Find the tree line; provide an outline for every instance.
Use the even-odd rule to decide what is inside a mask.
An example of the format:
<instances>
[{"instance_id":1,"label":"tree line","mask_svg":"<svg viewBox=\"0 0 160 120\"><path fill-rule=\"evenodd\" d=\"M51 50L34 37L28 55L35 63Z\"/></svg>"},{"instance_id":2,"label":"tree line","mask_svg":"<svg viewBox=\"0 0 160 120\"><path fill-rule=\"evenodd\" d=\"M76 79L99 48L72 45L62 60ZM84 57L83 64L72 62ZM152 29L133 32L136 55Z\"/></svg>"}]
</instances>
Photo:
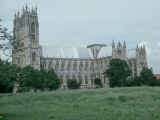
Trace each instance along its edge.
<instances>
[{"instance_id":1,"label":"tree line","mask_svg":"<svg viewBox=\"0 0 160 120\"><path fill-rule=\"evenodd\" d=\"M108 77L109 81L110 87L117 87L134 86L160 86L160 80L157 80L153 73L151 68L144 67L140 73L140 75L138 76L135 74L133 77L131 69L127 63L126 61L118 59L112 59L110 62L109 66L104 73L104 75Z\"/></svg>"},{"instance_id":2,"label":"tree line","mask_svg":"<svg viewBox=\"0 0 160 120\"><path fill-rule=\"evenodd\" d=\"M44 69L38 70L35 69L30 66L27 66L23 68L17 67L17 66L10 63L9 62L0 60L0 93L5 93L12 92L16 84L18 85L18 91L16 92L25 92L33 90L33 91L42 90L40 91L49 90L55 90L59 88L60 86L60 81L58 77L54 71L53 70L45 71Z\"/></svg>"}]
</instances>

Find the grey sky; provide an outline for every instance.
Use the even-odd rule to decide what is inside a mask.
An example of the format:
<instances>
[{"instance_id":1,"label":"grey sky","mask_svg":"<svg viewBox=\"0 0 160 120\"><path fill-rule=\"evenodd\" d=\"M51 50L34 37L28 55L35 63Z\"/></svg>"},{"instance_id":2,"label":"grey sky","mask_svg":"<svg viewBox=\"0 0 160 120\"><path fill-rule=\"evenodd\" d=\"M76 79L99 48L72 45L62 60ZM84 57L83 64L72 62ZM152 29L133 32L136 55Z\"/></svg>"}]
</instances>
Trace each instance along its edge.
<instances>
[{"instance_id":1,"label":"grey sky","mask_svg":"<svg viewBox=\"0 0 160 120\"><path fill-rule=\"evenodd\" d=\"M91 43L104 43L110 45L113 39L122 41L126 40L129 48L135 48L137 43L146 44L148 53L149 63L150 66L153 66L155 72L160 74L160 13L159 15L160 7L160 0L1 0L0 9L0 17L4 20L4 24L10 28L11 31L12 27L12 23L14 12L21 8L26 3L32 6L37 5L39 14L40 32L40 42L42 45L63 46L63 47L70 46L79 46L77 47L85 46Z\"/></svg>"}]
</instances>

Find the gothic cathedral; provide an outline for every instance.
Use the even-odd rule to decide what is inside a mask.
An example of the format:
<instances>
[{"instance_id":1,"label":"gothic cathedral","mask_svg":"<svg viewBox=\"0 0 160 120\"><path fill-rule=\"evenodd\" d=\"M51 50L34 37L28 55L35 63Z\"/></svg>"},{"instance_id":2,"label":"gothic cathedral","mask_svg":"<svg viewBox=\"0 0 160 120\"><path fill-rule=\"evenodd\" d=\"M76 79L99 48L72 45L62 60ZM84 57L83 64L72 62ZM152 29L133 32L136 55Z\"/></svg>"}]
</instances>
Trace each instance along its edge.
<instances>
[{"instance_id":1,"label":"gothic cathedral","mask_svg":"<svg viewBox=\"0 0 160 120\"><path fill-rule=\"evenodd\" d=\"M29 65L36 69L40 69L42 67L47 70L50 69L54 70L56 72L62 83L61 87L66 89L67 85L67 80L71 79L79 81L81 84L81 88L95 88L94 81L98 77L101 81L103 87L109 87L108 80L103 74L109 65L110 60L114 58L118 58L124 60L128 63L132 70L133 75L139 75L143 67L147 67L147 60L145 46L139 46L135 49L128 49L125 41L123 44L119 42L117 44L113 41L112 45L99 44L95 44L89 45L85 48L73 48L75 47L67 48L53 48L41 47L39 43L39 24L38 19L37 8L30 9L26 6L21 13L19 12L15 14L14 21L14 37L16 41L20 41L24 44L23 51L15 52L13 49L13 53L12 60L13 64L17 64L18 66L23 67Z\"/></svg>"}]
</instances>

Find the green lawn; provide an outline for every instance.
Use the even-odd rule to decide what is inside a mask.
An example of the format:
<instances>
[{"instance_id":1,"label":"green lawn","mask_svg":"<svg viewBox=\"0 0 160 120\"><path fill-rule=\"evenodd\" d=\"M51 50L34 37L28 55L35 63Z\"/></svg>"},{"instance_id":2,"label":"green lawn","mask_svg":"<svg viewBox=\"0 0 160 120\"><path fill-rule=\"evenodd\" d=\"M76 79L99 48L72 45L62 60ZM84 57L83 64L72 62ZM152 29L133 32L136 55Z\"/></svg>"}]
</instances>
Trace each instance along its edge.
<instances>
[{"instance_id":1,"label":"green lawn","mask_svg":"<svg viewBox=\"0 0 160 120\"><path fill-rule=\"evenodd\" d=\"M62 91L47 92L37 93L30 93L18 94L13 96L9 96L5 95L0 97L0 114L3 114L7 120L160 120L160 88L156 87L153 88L149 87L143 87L139 88L135 87L133 88L111 88L82 90Z\"/></svg>"}]
</instances>

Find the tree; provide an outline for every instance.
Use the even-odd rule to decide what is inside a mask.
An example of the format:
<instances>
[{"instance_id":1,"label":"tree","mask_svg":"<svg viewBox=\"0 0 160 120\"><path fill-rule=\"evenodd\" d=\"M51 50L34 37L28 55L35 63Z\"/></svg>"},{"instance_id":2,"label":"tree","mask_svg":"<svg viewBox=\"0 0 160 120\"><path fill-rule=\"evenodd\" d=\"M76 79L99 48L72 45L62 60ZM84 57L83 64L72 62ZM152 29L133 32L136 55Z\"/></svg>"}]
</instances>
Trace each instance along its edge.
<instances>
[{"instance_id":1,"label":"tree","mask_svg":"<svg viewBox=\"0 0 160 120\"><path fill-rule=\"evenodd\" d=\"M44 77L46 89L47 88L50 90L55 90L59 88L60 86L60 81L58 77L54 71L53 70L49 70L46 75L47 79L45 78ZM44 70L43 69L43 71L44 71Z\"/></svg>"},{"instance_id":2,"label":"tree","mask_svg":"<svg viewBox=\"0 0 160 120\"><path fill-rule=\"evenodd\" d=\"M0 60L0 67L1 65L0 70L0 92L12 92L13 86L14 88L14 84L18 79L18 74L17 74L20 70L20 68L16 67L18 66L13 65L10 63L9 62Z\"/></svg>"},{"instance_id":3,"label":"tree","mask_svg":"<svg viewBox=\"0 0 160 120\"><path fill-rule=\"evenodd\" d=\"M136 77L135 82L136 85L140 86L144 85L153 86L160 86L160 83L156 78L153 73L151 69L144 67L141 72L139 77Z\"/></svg>"},{"instance_id":4,"label":"tree","mask_svg":"<svg viewBox=\"0 0 160 120\"><path fill-rule=\"evenodd\" d=\"M79 89L80 87L80 83L75 80L67 80L67 85L69 89Z\"/></svg>"},{"instance_id":5,"label":"tree","mask_svg":"<svg viewBox=\"0 0 160 120\"><path fill-rule=\"evenodd\" d=\"M96 86L96 87L101 88L102 86L101 79L97 78L94 80L94 82Z\"/></svg>"},{"instance_id":6,"label":"tree","mask_svg":"<svg viewBox=\"0 0 160 120\"><path fill-rule=\"evenodd\" d=\"M55 90L59 88L60 86L60 81L55 72L52 70L47 71L43 69L39 70L36 70L30 66L27 66L23 68L20 74L20 84L21 88L24 88L24 90L28 90L33 89L36 91L37 90L44 90L46 89L51 90ZM29 89L26 89L27 88Z\"/></svg>"},{"instance_id":7,"label":"tree","mask_svg":"<svg viewBox=\"0 0 160 120\"><path fill-rule=\"evenodd\" d=\"M115 86L119 87L126 86L127 83L128 85L128 77L131 76L131 70L126 62L126 61L118 59L112 59L110 62L108 69L104 72L104 75L109 78L109 81L110 87L117 87Z\"/></svg>"},{"instance_id":8,"label":"tree","mask_svg":"<svg viewBox=\"0 0 160 120\"><path fill-rule=\"evenodd\" d=\"M12 52L16 52L23 51L23 42L19 41L16 40L14 34L13 36L13 32L8 32L8 29L2 25L2 21L0 18L0 53L1 51L0 55L2 60L2 55L3 55L8 59L10 59L12 56Z\"/></svg>"},{"instance_id":9,"label":"tree","mask_svg":"<svg viewBox=\"0 0 160 120\"><path fill-rule=\"evenodd\" d=\"M27 66L23 68L19 74L19 79L20 77L19 82L19 84L21 89L26 88L33 88L33 81L35 77L34 73L35 73L33 68L31 66Z\"/></svg>"}]
</instances>

